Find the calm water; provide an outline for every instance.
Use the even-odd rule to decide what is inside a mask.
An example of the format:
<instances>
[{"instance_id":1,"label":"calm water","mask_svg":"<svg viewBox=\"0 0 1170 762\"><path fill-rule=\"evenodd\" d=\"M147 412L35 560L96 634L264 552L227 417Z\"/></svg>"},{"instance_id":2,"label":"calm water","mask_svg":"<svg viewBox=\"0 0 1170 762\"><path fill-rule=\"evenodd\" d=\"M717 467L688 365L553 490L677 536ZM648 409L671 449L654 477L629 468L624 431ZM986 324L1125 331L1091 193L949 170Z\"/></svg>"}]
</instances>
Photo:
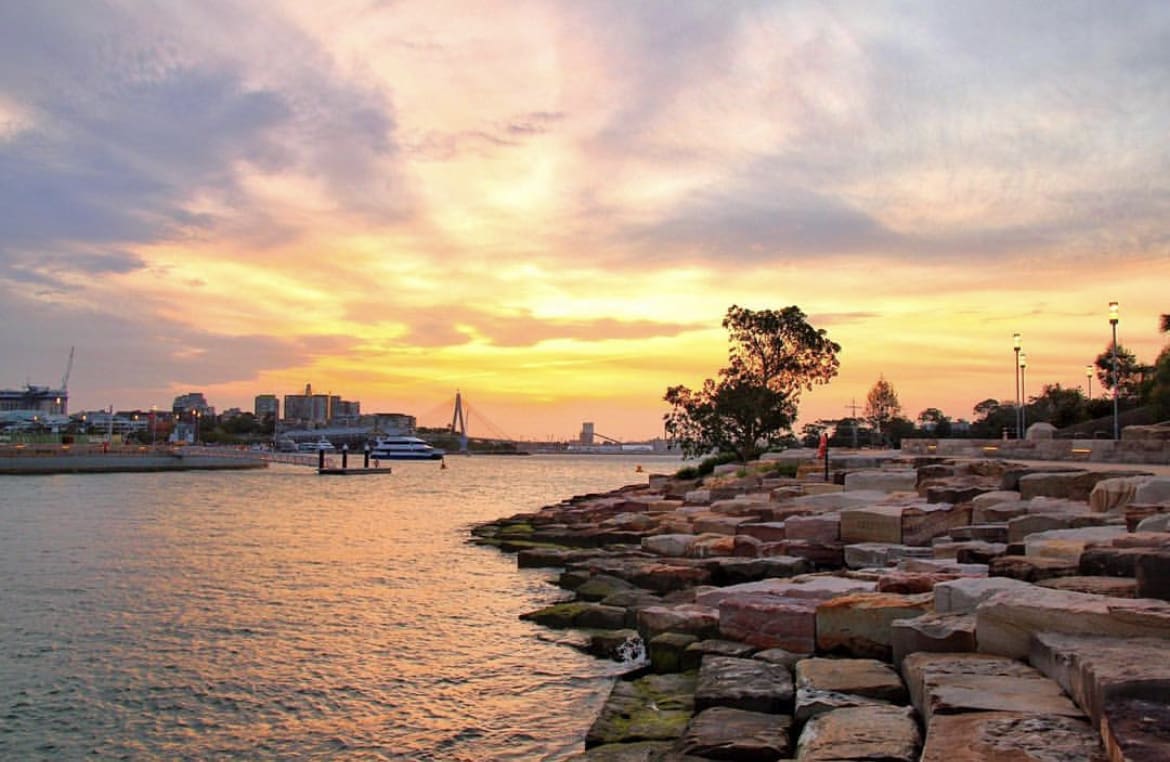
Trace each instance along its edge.
<instances>
[{"instance_id":1,"label":"calm water","mask_svg":"<svg viewBox=\"0 0 1170 762\"><path fill-rule=\"evenodd\" d=\"M545 571L516 570L514 557L466 544L469 524L539 507L578 493L646 481L633 465L668 472L678 461L652 458L537 456L526 458L449 458L447 471L432 463L397 463L390 477L326 478L288 466L249 472L0 477L0 759L146 758L331 758L438 760L559 760L581 749L584 733L604 700L616 666L580 654L517 616L560 597Z\"/></svg>"}]
</instances>

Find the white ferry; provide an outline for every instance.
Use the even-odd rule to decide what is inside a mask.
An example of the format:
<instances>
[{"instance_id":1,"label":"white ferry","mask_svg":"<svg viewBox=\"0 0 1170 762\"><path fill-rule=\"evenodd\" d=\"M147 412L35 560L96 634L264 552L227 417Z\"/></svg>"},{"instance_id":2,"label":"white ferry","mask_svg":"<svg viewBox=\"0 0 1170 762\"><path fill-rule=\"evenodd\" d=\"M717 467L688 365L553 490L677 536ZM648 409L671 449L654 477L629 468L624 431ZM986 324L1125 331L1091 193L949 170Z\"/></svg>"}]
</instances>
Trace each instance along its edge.
<instances>
[{"instance_id":1,"label":"white ferry","mask_svg":"<svg viewBox=\"0 0 1170 762\"><path fill-rule=\"evenodd\" d=\"M314 442L304 442L297 445L297 450L301 452L314 452L323 451L331 454L337 450L329 440L323 436Z\"/></svg>"},{"instance_id":2,"label":"white ferry","mask_svg":"<svg viewBox=\"0 0 1170 762\"><path fill-rule=\"evenodd\" d=\"M445 458L445 451L434 447L419 438L411 436L389 436L376 439L370 451L370 457L379 460L433 460Z\"/></svg>"}]
</instances>

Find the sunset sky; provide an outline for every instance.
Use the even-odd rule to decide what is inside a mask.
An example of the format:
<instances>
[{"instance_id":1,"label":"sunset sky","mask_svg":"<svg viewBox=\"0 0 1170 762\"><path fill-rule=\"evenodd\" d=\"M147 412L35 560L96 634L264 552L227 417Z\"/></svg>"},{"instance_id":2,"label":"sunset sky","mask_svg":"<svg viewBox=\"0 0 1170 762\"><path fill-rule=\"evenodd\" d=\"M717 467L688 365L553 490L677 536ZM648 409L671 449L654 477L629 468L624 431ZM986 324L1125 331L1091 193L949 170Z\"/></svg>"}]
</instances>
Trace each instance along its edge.
<instances>
[{"instance_id":1,"label":"sunset sky","mask_svg":"<svg viewBox=\"0 0 1170 762\"><path fill-rule=\"evenodd\" d=\"M255 394L315 390L361 401L363 412L410 412L425 426L447 423L456 388L470 404L472 434L572 438L585 420L614 438L660 435L666 387L699 384L725 364L728 341L719 321L732 303L758 310L796 305L843 347L839 377L801 400L801 421L842 416L884 374L911 418L931 405L958 419L985 397L1014 398L1012 332L1022 333L1030 395L1045 383L1084 386L1086 365L1110 343L1107 302L1121 302L1120 343L1151 363L1164 342L1157 322L1170 301L1170 2L723 2L348 0L171 2L41 0L0 3L0 387L59 383L72 345L71 409L168 407L176 394L202 390L216 408L251 407Z\"/></svg>"}]
</instances>

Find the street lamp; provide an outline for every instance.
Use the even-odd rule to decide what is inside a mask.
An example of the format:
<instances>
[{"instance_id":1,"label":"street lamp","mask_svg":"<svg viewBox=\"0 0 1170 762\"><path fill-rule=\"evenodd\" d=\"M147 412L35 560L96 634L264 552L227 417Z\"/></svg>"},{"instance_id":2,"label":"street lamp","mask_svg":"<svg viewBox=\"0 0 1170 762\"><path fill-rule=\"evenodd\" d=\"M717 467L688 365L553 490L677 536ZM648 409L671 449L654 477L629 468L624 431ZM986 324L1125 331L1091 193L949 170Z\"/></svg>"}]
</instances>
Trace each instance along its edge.
<instances>
[{"instance_id":1,"label":"street lamp","mask_svg":"<svg viewBox=\"0 0 1170 762\"><path fill-rule=\"evenodd\" d=\"M1113 438L1116 442L1119 438L1119 420L1118 409L1119 383L1117 365L1117 329L1119 305L1117 301L1110 301L1109 306L1109 320L1112 331L1112 340L1111 351L1112 359L1113 407Z\"/></svg>"},{"instance_id":2,"label":"street lamp","mask_svg":"<svg viewBox=\"0 0 1170 762\"><path fill-rule=\"evenodd\" d=\"M1017 438L1022 438L1020 406L1021 400L1021 384L1020 365L1021 337L1020 333L1013 333L1013 341L1015 357L1015 401L1016 405L1015 412L1015 421Z\"/></svg>"},{"instance_id":3,"label":"street lamp","mask_svg":"<svg viewBox=\"0 0 1170 762\"><path fill-rule=\"evenodd\" d=\"M1093 373L1093 365L1086 365L1085 372L1086 377L1087 381L1087 398L1090 402L1092 400L1091 385Z\"/></svg>"},{"instance_id":4,"label":"street lamp","mask_svg":"<svg viewBox=\"0 0 1170 762\"><path fill-rule=\"evenodd\" d=\"M1025 390L1026 385L1025 378L1025 374L1027 363L1027 358L1026 353L1019 354L1019 364L1020 386L1021 398L1026 401ZM1026 424L1026 410L1024 405L1020 406L1020 435L1023 437Z\"/></svg>"}]
</instances>

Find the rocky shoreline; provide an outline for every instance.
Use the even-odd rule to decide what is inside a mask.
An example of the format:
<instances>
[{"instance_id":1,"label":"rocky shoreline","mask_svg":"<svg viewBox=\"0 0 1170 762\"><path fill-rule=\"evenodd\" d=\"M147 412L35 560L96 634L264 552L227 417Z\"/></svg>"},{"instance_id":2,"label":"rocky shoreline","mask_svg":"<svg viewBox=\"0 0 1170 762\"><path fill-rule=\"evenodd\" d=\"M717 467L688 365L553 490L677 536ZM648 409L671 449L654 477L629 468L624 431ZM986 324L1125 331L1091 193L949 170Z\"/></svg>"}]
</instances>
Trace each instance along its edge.
<instances>
[{"instance_id":1,"label":"rocky shoreline","mask_svg":"<svg viewBox=\"0 0 1170 762\"><path fill-rule=\"evenodd\" d=\"M473 541L516 554L518 566L555 569L567 600L524 616L545 626L571 630L582 648L601 657L622 659L643 648L646 658L618 681L587 735L579 759L595 761L768 760L1012 760L1018 762L1150 761L1170 757L1170 478L1129 471L1092 471L1061 465L1038 468L1000 460L860 455L833 458L829 482L806 450L742 466L723 466L702 480L663 475L605 494L588 495L472 528Z\"/></svg>"}]
</instances>

